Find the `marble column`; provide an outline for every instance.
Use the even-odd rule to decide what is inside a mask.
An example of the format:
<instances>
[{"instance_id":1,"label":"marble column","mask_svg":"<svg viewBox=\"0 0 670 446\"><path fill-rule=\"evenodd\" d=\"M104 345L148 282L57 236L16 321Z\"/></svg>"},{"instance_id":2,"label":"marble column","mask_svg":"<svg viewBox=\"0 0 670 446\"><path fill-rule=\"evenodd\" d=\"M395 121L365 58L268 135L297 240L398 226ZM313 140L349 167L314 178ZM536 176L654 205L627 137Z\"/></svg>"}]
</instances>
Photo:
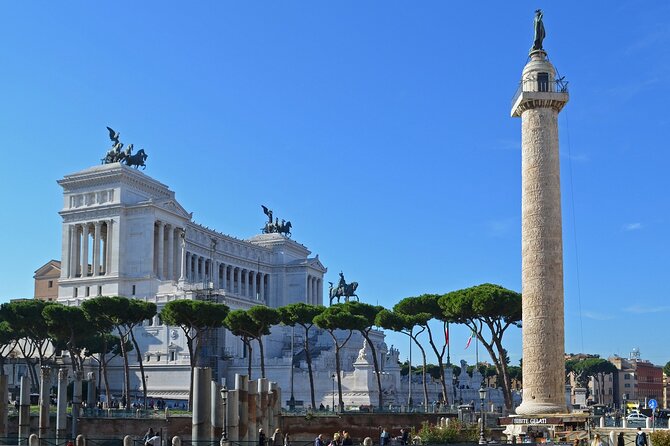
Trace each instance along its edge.
<instances>
[{"instance_id":1,"label":"marble column","mask_svg":"<svg viewBox=\"0 0 670 446\"><path fill-rule=\"evenodd\" d=\"M87 389L87 407L91 408L95 407L96 401L96 392L97 388L96 381L96 374L90 371L87 375L88 382Z\"/></svg>"},{"instance_id":2,"label":"marble column","mask_svg":"<svg viewBox=\"0 0 670 446\"><path fill-rule=\"evenodd\" d=\"M565 370L563 265L561 199L558 133L558 114L568 100L568 92L546 91L547 86L554 86L555 70L542 49L531 52L529 61L524 68L522 90L512 107L512 116L521 117L522 231L522 299L523 401L515 412L520 415L540 415L567 412L564 390L564 374Z\"/></svg>"},{"instance_id":3,"label":"marble column","mask_svg":"<svg viewBox=\"0 0 670 446\"><path fill-rule=\"evenodd\" d=\"M239 390L228 390L228 400L226 406L226 411L227 413L225 419L227 434L229 441L236 442L241 441L239 425L240 421L240 403Z\"/></svg>"},{"instance_id":4,"label":"marble column","mask_svg":"<svg viewBox=\"0 0 670 446\"><path fill-rule=\"evenodd\" d=\"M77 277L78 271L79 266L80 268L79 251L79 225L72 225L72 238L70 252L70 277Z\"/></svg>"},{"instance_id":5,"label":"marble column","mask_svg":"<svg viewBox=\"0 0 670 446\"><path fill-rule=\"evenodd\" d=\"M175 229L173 225L169 225L168 230L167 236L168 244L167 250L168 254L167 259L167 269L166 280L174 280L174 266L175 250L174 245Z\"/></svg>"},{"instance_id":6,"label":"marble column","mask_svg":"<svg viewBox=\"0 0 670 446\"><path fill-rule=\"evenodd\" d=\"M26 439L30 434L30 380L28 376L25 375L20 378L20 399L18 435L19 439L18 440L20 445L26 445Z\"/></svg>"},{"instance_id":7,"label":"marble column","mask_svg":"<svg viewBox=\"0 0 670 446\"><path fill-rule=\"evenodd\" d=\"M157 270L156 272L157 276L160 280L164 280L165 247L164 246L165 228L165 224L159 220L158 224L157 249Z\"/></svg>"},{"instance_id":8,"label":"marble column","mask_svg":"<svg viewBox=\"0 0 670 446\"><path fill-rule=\"evenodd\" d=\"M114 272L113 257L113 233L114 221L111 219L107 221L106 241L105 246L106 253L105 266L105 274L108 275Z\"/></svg>"},{"instance_id":9,"label":"marble column","mask_svg":"<svg viewBox=\"0 0 670 446\"><path fill-rule=\"evenodd\" d=\"M257 424L258 428L263 428L267 436L270 437L272 434L269 429L268 404L268 400L269 382L267 378L261 378L257 380L257 384L259 407L258 411L259 415L258 423Z\"/></svg>"},{"instance_id":10,"label":"marble column","mask_svg":"<svg viewBox=\"0 0 670 446\"><path fill-rule=\"evenodd\" d=\"M220 392L221 386L213 380L209 383L211 387L210 396L211 401L210 414L211 425L210 436L213 440L221 437L223 428L223 403Z\"/></svg>"},{"instance_id":11,"label":"marble column","mask_svg":"<svg viewBox=\"0 0 670 446\"><path fill-rule=\"evenodd\" d=\"M188 268L188 260L186 250L186 244L185 239L183 231L180 235L181 252L180 259L180 274L179 281L183 283L186 279L186 276Z\"/></svg>"},{"instance_id":12,"label":"marble column","mask_svg":"<svg viewBox=\"0 0 670 446\"><path fill-rule=\"evenodd\" d=\"M265 276L267 276L263 273L260 273L260 290L259 292L261 301L265 301Z\"/></svg>"},{"instance_id":13,"label":"marble column","mask_svg":"<svg viewBox=\"0 0 670 446\"><path fill-rule=\"evenodd\" d=\"M44 366L39 370L41 371L40 378L39 410L39 438L48 438L50 420L50 367Z\"/></svg>"},{"instance_id":14,"label":"marble column","mask_svg":"<svg viewBox=\"0 0 670 446\"><path fill-rule=\"evenodd\" d=\"M193 395L192 399L193 403L192 412L192 442L195 443L204 441L209 439L210 427L211 422L210 417L210 404L211 406L210 396L211 368L201 367L195 367L193 374Z\"/></svg>"},{"instance_id":15,"label":"marble column","mask_svg":"<svg viewBox=\"0 0 670 446\"><path fill-rule=\"evenodd\" d=\"M92 276L98 276L100 273L100 256L101 234L101 222L94 222L94 228L93 249Z\"/></svg>"},{"instance_id":16,"label":"marble column","mask_svg":"<svg viewBox=\"0 0 670 446\"><path fill-rule=\"evenodd\" d=\"M250 274L251 285L252 285L251 289L251 293L254 299L258 298L257 291L257 272L251 271Z\"/></svg>"},{"instance_id":17,"label":"marble column","mask_svg":"<svg viewBox=\"0 0 670 446\"><path fill-rule=\"evenodd\" d=\"M56 438L60 440L66 439L67 421L67 384L68 370L64 368L58 369L57 400L56 425Z\"/></svg>"},{"instance_id":18,"label":"marble column","mask_svg":"<svg viewBox=\"0 0 670 446\"><path fill-rule=\"evenodd\" d=\"M253 442L257 442L258 436L258 388L257 381L248 380L248 392L247 396L248 406L248 441Z\"/></svg>"},{"instance_id":19,"label":"marble column","mask_svg":"<svg viewBox=\"0 0 670 446\"><path fill-rule=\"evenodd\" d=\"M78 434L78 420L80 415L80 411L82 398L82 388L83 372L78 371L74 373L73 389L72 406L72 426L71 424L72 431L71 438L76 438Z\"/></svg>"},{"instance_id":20,"label":"marble column","mask_svg":"<svg viewBox=\"0 0 670 446\"><path fill-rule=\"evenodd\" d=\"M239 435L238 437L240 442L244 442L251 441L248 434L249 428L249 414L248 391L248 375L235 374L235 388L238 392L239 400L238 410L239 418L238 427L239 431Z\"/></svg>"},{"instance_id":21,"label":"marble column","mask_svg":"<svg viewBox=\"0 0 670 446\"><path fill-rule=\"evenodd\" d=\"M237 294L241 293L240 292L240 285L239 280L240 272L239 268L235 267L233 270L234 277L233 280L233 292Z\"/></svg>"},{"instance_id":22,"label":"marble column","mask_svg":"<svg viewBox=\"0 0 670 446\"><path fill-rule=\"evenodd\" d=\"M8 377L5 373L0 376L0 438L4 438L7 437L8 431L8 403L9 399L8 388Z\"/></svg>"},{"instance_id":23,"label":"marble column","mask_svg":"<svg viewBox=\"0 0 670 446\"><path fill-rule=\"evenodd\" d=\"M89 227L88 223L83 225L82 233L82 238L81 261L81 277L88 277L88 245L89 231Z\"/></svg>"}]
</instances>

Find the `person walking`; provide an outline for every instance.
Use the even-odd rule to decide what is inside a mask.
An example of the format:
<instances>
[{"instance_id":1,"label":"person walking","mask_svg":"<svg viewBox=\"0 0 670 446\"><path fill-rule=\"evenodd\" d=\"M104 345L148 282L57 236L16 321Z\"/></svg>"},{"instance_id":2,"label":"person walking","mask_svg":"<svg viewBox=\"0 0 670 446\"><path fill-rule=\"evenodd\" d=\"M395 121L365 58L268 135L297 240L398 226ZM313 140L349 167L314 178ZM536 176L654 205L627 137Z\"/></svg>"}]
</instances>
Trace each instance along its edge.
<instances>
[{"instance_id":1,"label":"person walking","mask_svg":"<svg viewBox=\"0 0 670 446\"><path fill-rule=\"evenodd\" d=\"M638 446L646 446L648 445L646 433L641 430L641 427L638 427L637 430L635 441L635 445Z\"/></svg>"},{"instance_id":2,"label":"person walking","mask_svg":"<svg viewBox=\"0 0 670 446\"><path fill-rule=\"evenodd\" d=\"M345 431L343 432L342 441L342 446L353 446L353 441L349 433L350 432Z\"/></svg>"},{"instance_id":3,"label":"person walking","mask_svg":"<svg viewBox=\"0 0 670 446\"><path fill-rule=\"evenodd\" d=\"M272 440L272 446L282 446L282 436L279 428L276 428L271 438Z\"/></svg>"},{"instance_id":4,"label":"person walking","mask_svg":"<svg viewBox=\"0 0 670 446\"><path fill-rule=\"evenodd\" d=\"M289 433L288 432L284 434L283 442L283 446L289 446L291 445Z\"/></svg>"},{"instance_id":5,"label":"person walking","mask_svg":"<svg viewBox=\"0 0 670 446\"><path fill-rule=\"evenodd\" d=\"M625 445L624 432L620 432L617 438L617 446L623 446Z\"/></svg>"},{"instance_id":6,"label":"person walking","mask_svg":"<svg viewBox=\"0 0 670 446\"><path fill-rule=\"evenodd\" d=\"M599 434L595 434L594 438L592 442L592 446L603 446L603 443Z\"/></svg>"},{"instance_id":7,"label":"person walking","mask_svg":"<svg viewBox=\"0 0 670 446\"><path fill-rule=\"evenodd\" d=\"M314 445L315 446L326 446L323 439L323 434L317 434L319 435L315 438Z\"/></svg>"},{"instance_id":8,"label":"person walking","mask_svg":"<svg viewBox=\"0 0 670 446\"><path fill-rule=\"evenodd\" d=\"M266 446L266 435L263 429L261 428L259 429L258 442L258 446Z\"/></svg>"},{"instance_id":9,"label":"person walking","mask_svg":"<svg viewBox=\"0 0 670 446\"><path fill-rule=\"evenodd\" d=\"M390 435L388 431L384 428L383 427L380 437L380 446L388 446L390 442Z\"/></svg>"}]
</instances>

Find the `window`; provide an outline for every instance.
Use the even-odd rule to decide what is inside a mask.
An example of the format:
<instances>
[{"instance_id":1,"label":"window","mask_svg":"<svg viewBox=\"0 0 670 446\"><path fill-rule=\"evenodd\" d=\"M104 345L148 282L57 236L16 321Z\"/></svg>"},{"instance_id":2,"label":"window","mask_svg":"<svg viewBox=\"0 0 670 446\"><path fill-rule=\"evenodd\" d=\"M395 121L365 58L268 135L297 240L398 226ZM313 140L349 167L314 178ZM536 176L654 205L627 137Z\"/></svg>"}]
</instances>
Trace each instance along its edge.
<instances>
[{"instance_id":1,"label":"window","mask_svg":"<svg viewBox=\"0 0 670 446\"><path fill-rule=\"evenodd\" d=\"M630 388L630 386L631 388L630 383L625 383L624 387L626 388Z\"/></svg>"},{"instance_id":2,"label":"window","mask_svg":"<svg viewBox=\"0 0 670 446\"><path fill-rule=\"evenodd\" d=\"M174 351L170 351L169 356L170 354L169 359L169 361L175 361L176 359L176 352Z\"/></svg>"},{"instance_id":3,"label":"window","mask_svg":"<svg viewBox=\"0 0 670 446\"><path fill-rule=\"evenodd\" d=\"M48 288L52 288L53 286L53 282L54 281L50 280L48 282Z\"/></svg>"},{"instance_id":4,"label":"window","mask_svg":"<svg viewBox=\"0 0 670 446\"><path fill-rule=\"evenodd\" d=\"M156 361L159 362L160 362L161 356L159 352L156 356Z\"/></svg>"},{"instance_id":5,"label":"window","mask_svg":"<svg viewBox=\"0 0 670 446\"><path fill-rule=\"evenodd\" d=\"M136 285L132 285L132 295L135 296L136 292Z\"/></svg>"},{"instance_id":6,"label":"window","mask_svg":"<svg viewBox=\"0 0 670 446\"><path fill-rule=\"evenodd\" d=\"M148 354L147 353L145 362L150 362L150 354Z\"/></svg>"},{"instance_id":7,"label":"window","mask_svg":"<svg viewBox=\"0 0 670 446\"><path fill-rule=\"evenodd\" d=\"M98 286L97 289L97 296L101 296L102 294L102 286Z\"/></svg>"},{"instance_id":8,"label":"window","mask_svg":"<svg viewBox=\"0 0 670 446\"><path fill-rule=\"evenodd\" d=\"M76 288L73 288L73 297L76 298L78 297L78 288L74 287Z\"/></svg>"},{"instance_id":9,"label":"window","mask_svg":"<svg viewBox=\"0 0 670 446\"><path fill-rule=\"evenodd\" d=\"M90 293L90 287L86 286L88 287L85 287L85 297L89 297Z\"/></svg>"},{"instance_id":10,"label":"window","mask_svg":"<svg viewBox=\"0 0 670 446\"><path fill-rule=\"evenodd\" d=\"M626 373L625 375L624 373L624 380L629 380L630 378L630 374Z\"/></svg>"},{"instance_id":11,"label":"window","mask_svg":"<svg viewBox=\"0 0 670 446\"><path fill-rule=\"evenodd\" d=\"M538 73L537 77L538 85L538 91L543 92L548 92L549 90L549 74L547 73Z\"/></svg>"}]
</instances>

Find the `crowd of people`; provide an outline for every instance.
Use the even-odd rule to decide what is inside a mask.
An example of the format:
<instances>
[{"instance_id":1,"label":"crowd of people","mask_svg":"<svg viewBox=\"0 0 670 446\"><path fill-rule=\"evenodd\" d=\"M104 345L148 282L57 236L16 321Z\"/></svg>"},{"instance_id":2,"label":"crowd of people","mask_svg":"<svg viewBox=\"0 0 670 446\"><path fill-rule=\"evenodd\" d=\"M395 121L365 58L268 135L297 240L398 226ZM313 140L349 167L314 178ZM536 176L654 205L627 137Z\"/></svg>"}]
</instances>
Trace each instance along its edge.
<instances>
[{"instance_id":1,"label":"crowd of people","mask_svg":"<svg viewBox=\"0 0 670 446\"><path fill-rule=\"evenodd\" d=\"M389 446L392 440L395 440L399 446L406 446L410 443L409 429L400 429L399 436L393 437L387 429L383 428L380 431L379 441L375 443L371 437L367 437L361 442L356 443L365 446L372 446L376 443L380 446ZM344 430L340 432L335 432L329 440L324 434L320 434L315 438L313 446L354 446L354 440L348 431ZM274 433L268 438L262 427L258 433L258 446L291 446L291 439L289 433L282 434L279 428L275 429Z\"/></svg>"}]
</instances>

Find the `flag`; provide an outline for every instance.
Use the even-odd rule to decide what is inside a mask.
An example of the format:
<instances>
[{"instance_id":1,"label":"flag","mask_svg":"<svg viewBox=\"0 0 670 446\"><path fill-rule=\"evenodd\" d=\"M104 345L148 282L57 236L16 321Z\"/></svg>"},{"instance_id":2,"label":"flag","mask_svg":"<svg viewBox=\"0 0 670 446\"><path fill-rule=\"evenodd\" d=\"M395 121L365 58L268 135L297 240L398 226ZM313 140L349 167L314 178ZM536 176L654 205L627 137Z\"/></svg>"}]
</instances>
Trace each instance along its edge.
<instances>
[{"instance_id":1,"label":"flag","mask_svg":"<svg viewBox=\"0 0 670 446\"><path fill-rule=\"evenodd\" d=\"M468 339L465 348L466 349L470 346L472 339L476 336L474 331L472 331L471 335Z\"/></svg>"},{"instance_id":2,"label":"flag","mask_svg":"<svg viewBox=\"0 0 670 446\"><path fill-rule=\"evenodd\" d=\"M445 345L448 345L449 343L449 329L448 324L445 329Z\"/></svg>"}]
</instances>

